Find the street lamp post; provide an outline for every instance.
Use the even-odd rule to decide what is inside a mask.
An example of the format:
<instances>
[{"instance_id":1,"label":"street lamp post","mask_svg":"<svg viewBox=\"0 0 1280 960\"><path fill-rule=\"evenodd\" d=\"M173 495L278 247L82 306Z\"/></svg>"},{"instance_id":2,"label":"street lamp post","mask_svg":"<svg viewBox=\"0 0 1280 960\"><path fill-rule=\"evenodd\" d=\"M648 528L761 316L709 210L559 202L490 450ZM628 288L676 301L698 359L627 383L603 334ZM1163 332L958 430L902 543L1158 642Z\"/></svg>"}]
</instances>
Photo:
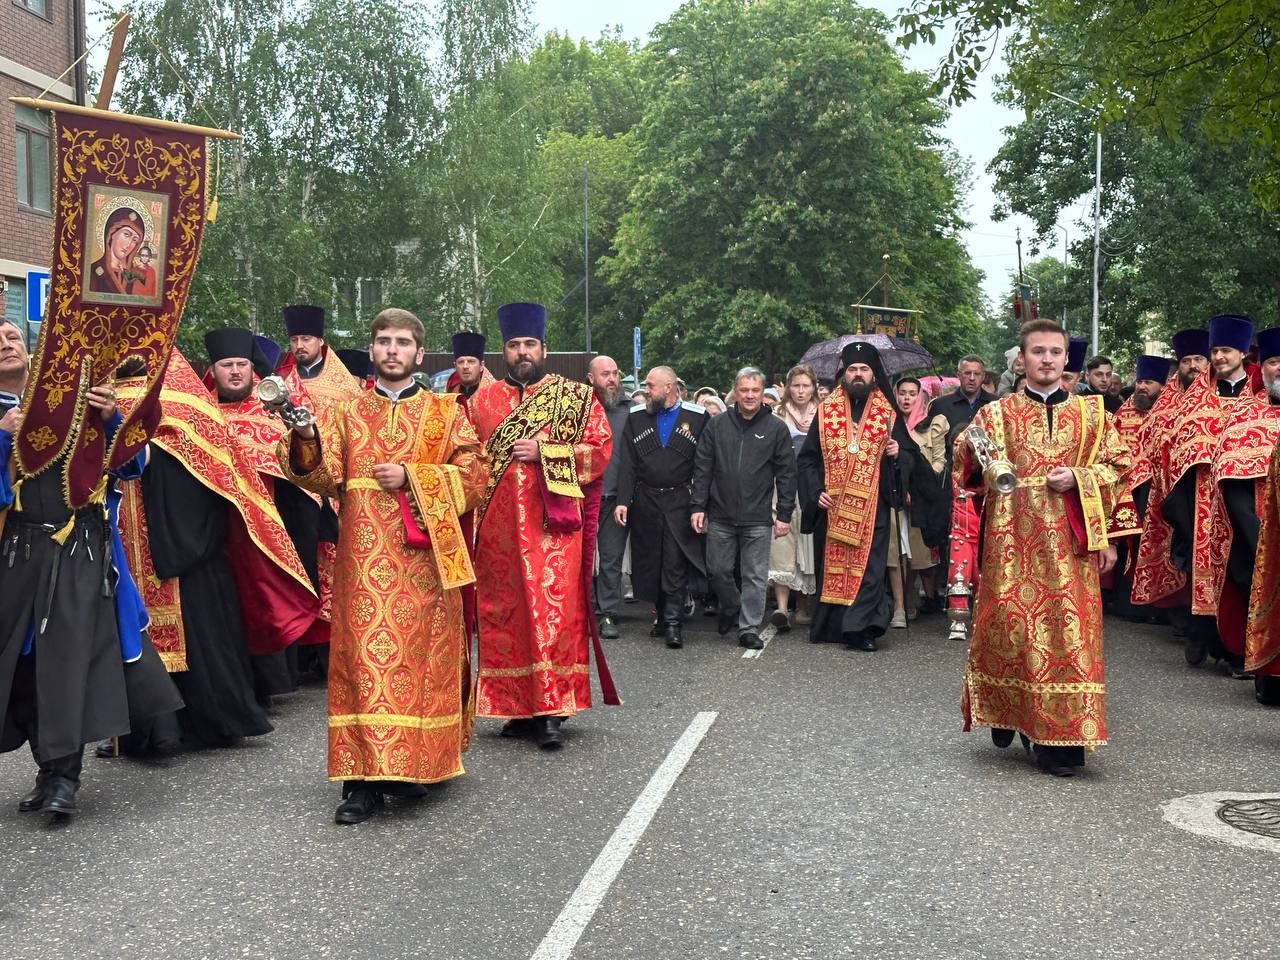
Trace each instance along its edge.
<instances>
[{"instance_id":1,"label":"street lamp post","mask_svg":"<svg viewBox=\"0 0 1280 960\"><path fill-rule=\"evenodd\" d=\"M1052 226L1057 230L1060 230L1063 235L1063 256L1064 278L1064 297L1062 309L1062 327L1067 330L1067 313L1065 293L1066 289L1067 275L1069 271L1069 261L1068 257L1069 241L1069 236L1067 228L1056 223Z\"/></svg>"},{"instance_id":2,"label":"street lamp post","mask_svg":"<svg viewBox=\"0 0 1280 960\"><path fill-rule=\"evenodd\" d=\"M1092 352L1096 355L1099 349L1099 293L1100 271L1100 212L1102 181L1102 134L1100 124L1096 134L1094 219L1093 301L1092 306ZM1050 95L1073 105L1083 110L1087 109L1081 102L1058 93L1050 91Z\"/></svg>"}]
</instances>

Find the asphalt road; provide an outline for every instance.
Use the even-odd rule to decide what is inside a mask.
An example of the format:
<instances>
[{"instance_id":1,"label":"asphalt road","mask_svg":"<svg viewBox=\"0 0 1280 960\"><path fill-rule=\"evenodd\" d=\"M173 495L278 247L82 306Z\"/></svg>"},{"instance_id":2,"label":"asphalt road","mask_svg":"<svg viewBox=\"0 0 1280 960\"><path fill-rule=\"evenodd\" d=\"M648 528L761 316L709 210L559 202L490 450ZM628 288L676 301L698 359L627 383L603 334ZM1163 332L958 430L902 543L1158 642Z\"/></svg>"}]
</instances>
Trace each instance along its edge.
<instances>
[{"instance_id":1,"label":"asphalt road","mask_svg":"<svg viewBox=\"0 0 1280 960\"><path fill-rule=\"evenodd\" d=\"M15 810L35 771L26 751L0 757L0 958L63 958L531 958L654 773L698 713L715 712L715 719L603 896L571 955L579 960L638 958L1273 958L1280 949L1275 853L1210 842L1164 823L1159 806L1178 796L1216 791L1280 792L1280 712L1254 705L1251 687L1212 669L1189 670L1163 629L1107 623L1110 746L1089 757L1084 775L1064 782L1037 772L1017 747L998 752L985 733L962 734L957 703L964 645L947 640L940 616L899 632L876 655L808 644L802 629L777 638L754 660L699 619L681 651L666 651L631 604L623 638L607 646L626 706L595 709L566 725L568 747L554 756L497 736L497 722L481 721L464 777L353 829L332 824L338 789L324 780L324 691L312 687L278 703L275 734L238 748L183 755L157 763L87 759L79 819L60 827Z\"/></svg>"}]
</instances>

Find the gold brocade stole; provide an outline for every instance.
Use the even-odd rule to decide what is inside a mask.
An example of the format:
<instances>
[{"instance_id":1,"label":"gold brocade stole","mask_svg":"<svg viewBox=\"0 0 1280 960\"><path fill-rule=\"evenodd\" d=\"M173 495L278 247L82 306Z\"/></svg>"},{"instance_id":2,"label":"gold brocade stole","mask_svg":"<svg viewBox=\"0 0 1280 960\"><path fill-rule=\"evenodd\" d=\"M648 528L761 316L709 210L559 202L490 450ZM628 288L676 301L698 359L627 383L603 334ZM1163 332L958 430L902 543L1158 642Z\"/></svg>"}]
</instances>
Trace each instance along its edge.
<instances>
[{"instance_id":1,"label":"gold brocade stole","mask_svg":"<svg viewBox=\"0 0 1280 960\"><path fill-rule=\"evenodd\" d=\"M486 442L491 470L482 502L477 511L476 527L482 522L496 488L512 461L512 451L517 440L532 438L544 429L550 427L551 440L541 444L541 463L547 488L552 493L580 499L583 495L578 483L572 446L580 442L585 432L593 394L590 387L555 376L553 383L526 395L499 423Z\"/></svg>"},{"instance_id":2,"label":"gold brocade stole","mask_svg":"<svg viewBox=\"0 0 1280 960\"><path fill-rule=\"evenodd\" d=\"M168 672L180 672L188 669L186 656L185 629L182 617L180 583L179 578L160 579L156 574L149 546L149 534L140 482L122 484L121 490L123 499L119 512L119 527L126 556L150 620L148 635Z\"/></svg>"},{"instance_id":3,"label":"gold brocade stole","mask_svg":"<svg viewBox=\"0 0 1280 960\"><path fill-rule=\"evenodd\" d=\"M1102 396L1071 396L1066 403L1057 405L1059 422L1062 415L1074 410L1079 417L1079 431L1071 464L1066 464L1075 476L1079 500L1082 510L1086 542L1080 545L1089 551L1100 551L1108 546L1109 507L1093 469L1103 439L1107 418ZM1002 403L993 403L983 407L982 414L987 432L1005 456L1017 465L1016 459L1008 453L1010 441L1022 440L1035 444L1037 437L1011 438L1006 435L1004 412ZM1045 487L1047 480L1047 473L1018 476L1018 487L1033 488ZM1043 445L1053 444L1053 437L1038 438Z\"/></svg>"},{"instance_id":4,"label":"gold brocade stole","mask_svg":"<svg viewBox=\"0 0 1280 960\"><path fill-rule=\"evenodd\" d=\"M877 388L869 397L852 443L849 400L843 389L834 391L818 408L819 434L827 490L840 490L827 517L821 602L850 607L856 598L868 562L877 508L881 459L895 419L893 407Z\"/></svg>"},{"instance_id":5,"label":"gold brocade stole","mask_svg":"<svg viewBox=\"0 0 1280 960\"><path fill-rule=\"evenodd\" d=\"M445 453L452 436L455 421L462 409L451 396L443 398L427 395L412 462L405 466L417 518L429 535L442 587L446 589L456 589L475 582L475 575L461 524L460 514L465 508L465 495L459 469L445 461ZM442 416L437 419L432 408L441 412Z\"/></svg>"}]
</instances>

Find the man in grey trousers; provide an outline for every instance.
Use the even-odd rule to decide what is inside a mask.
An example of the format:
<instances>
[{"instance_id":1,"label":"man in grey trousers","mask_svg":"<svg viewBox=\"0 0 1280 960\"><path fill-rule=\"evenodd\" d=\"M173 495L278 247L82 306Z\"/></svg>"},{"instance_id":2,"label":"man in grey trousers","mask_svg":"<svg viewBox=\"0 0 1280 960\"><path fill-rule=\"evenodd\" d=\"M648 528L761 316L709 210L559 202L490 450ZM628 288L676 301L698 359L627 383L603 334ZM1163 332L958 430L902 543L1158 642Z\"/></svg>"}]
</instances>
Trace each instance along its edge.
<instances>
[{"instance_id":1,"label":"man in grey trousers","mask_svg":"<svg viewBox=\"0 0 1280 960\"><path fill-rule=\"evenodd\" d=\"M797 471L789 430L762 405L766 378L758 368L745 367L735 377L736 405L725 414L711 419L699 440L692 483L692 529L707 535L706 558L708 577L720 603L719 631L724 636L737 624L740 646L755 650L764 647L758 632L765 613L771 538L787 536L795 504ZM735 567L740 571L741 590L735 577ZM777 497L776 520L773 508L775 488Z\"/></svg>"}]
</instances>

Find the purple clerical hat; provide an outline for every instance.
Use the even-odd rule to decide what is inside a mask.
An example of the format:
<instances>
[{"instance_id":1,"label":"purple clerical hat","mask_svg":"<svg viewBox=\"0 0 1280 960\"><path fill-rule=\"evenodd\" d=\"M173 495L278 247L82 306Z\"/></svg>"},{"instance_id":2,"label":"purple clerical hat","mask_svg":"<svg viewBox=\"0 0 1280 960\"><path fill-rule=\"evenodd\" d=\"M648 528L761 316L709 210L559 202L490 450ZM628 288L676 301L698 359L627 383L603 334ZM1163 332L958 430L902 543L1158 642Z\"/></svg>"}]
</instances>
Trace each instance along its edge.
<instances>
[{"instance_id":1,"label":"purple clerical hat","mask_svg":"<svg viewBox=\"0 0 1280 960\"><path fill-rule=\"evenodd\" d=\"M1090 342L1084 339L1073 337L1069 339L1068 357L1064 368L1066 372L1079 374L1083 372Z\"/></svg>"},{"instance_id":2,"label":"purple clerical hat","mask_svg":"<svg viewBox=\"0 0 1280 960\"><path fill-rule=\"evenodd\" d=\"M517 338L533 338L541 341L545 341L547 311L545 306L536 303L519 302L502 305L497 312L502 338L504 343Z\"/></svg>"},{"instance_id":3,"label":"purple clerical hat","mask_svg":"<svg viewBox=\"0 0 1280 960\"><path fill-rule=\"evenodd\" d=\"M325 319L325 310L319 306L303 304L285 306L282 311L282 316L289 336L311 336L320 338L324 337Z\"/></svg>"},{"instance_id":4,"label":"purple clerical hat","mask_svg":"<svg viewBox=\"0 0 1280 960\"><path fill-rule=\"evenodd\" d=\"M1170 361L1165 357L1150 355L1140 355L1137 359L1135 365L1135 381L1148 380L1156 381L1162 384L1168 380L1170 368Z\"/></svg>"},{"instance_id":5,"label":"purple clerical hat","mask_svg":"<svg viewBox=\"0 0 1280 960\"><path fill-rule=\"evenodd\" d=\"M1280 328L1273 328L1257 332L1258 358L1259 363L1275 357L1280 357Z\"/></svg>"},{"instance_id":6,"label":"purple clerical hat","mask_svg":"<svg viewBox=\"0 0 1280 960\"><path fill-rule=\"evenodd\" d=\"M1251 346L1253 335L1253 322L1245 315L1218 315L1210 319L1208 340L1210 349L1217 347L1233 348L1247 354Z\"/></svg>"},{"instance_id":7,"label":"purple clerical hat","mask_svg":"<svg viewBox=\"0 0 1280 960\"><path fill-rule=\"evenodd\" d=\"M1173 335L1172 341L1175 357L1179 361L1190 356L1201 356L1207 358L1209 354L1209 338L1208 331L1203 329L1187 329Z\"/></svg>"},{"instance_id":8,"label":"purple clerical hat","mask_svg":"<svg viewBox=\"0 0 1280 960\"><path fill-rule=\"evenodd\" d=\"M483 360L485 352L486 341L483 334L470 331L457 331L452 338L452 349L454 358L467 357L472 357Z\"/></svg>"}]
</instances>

